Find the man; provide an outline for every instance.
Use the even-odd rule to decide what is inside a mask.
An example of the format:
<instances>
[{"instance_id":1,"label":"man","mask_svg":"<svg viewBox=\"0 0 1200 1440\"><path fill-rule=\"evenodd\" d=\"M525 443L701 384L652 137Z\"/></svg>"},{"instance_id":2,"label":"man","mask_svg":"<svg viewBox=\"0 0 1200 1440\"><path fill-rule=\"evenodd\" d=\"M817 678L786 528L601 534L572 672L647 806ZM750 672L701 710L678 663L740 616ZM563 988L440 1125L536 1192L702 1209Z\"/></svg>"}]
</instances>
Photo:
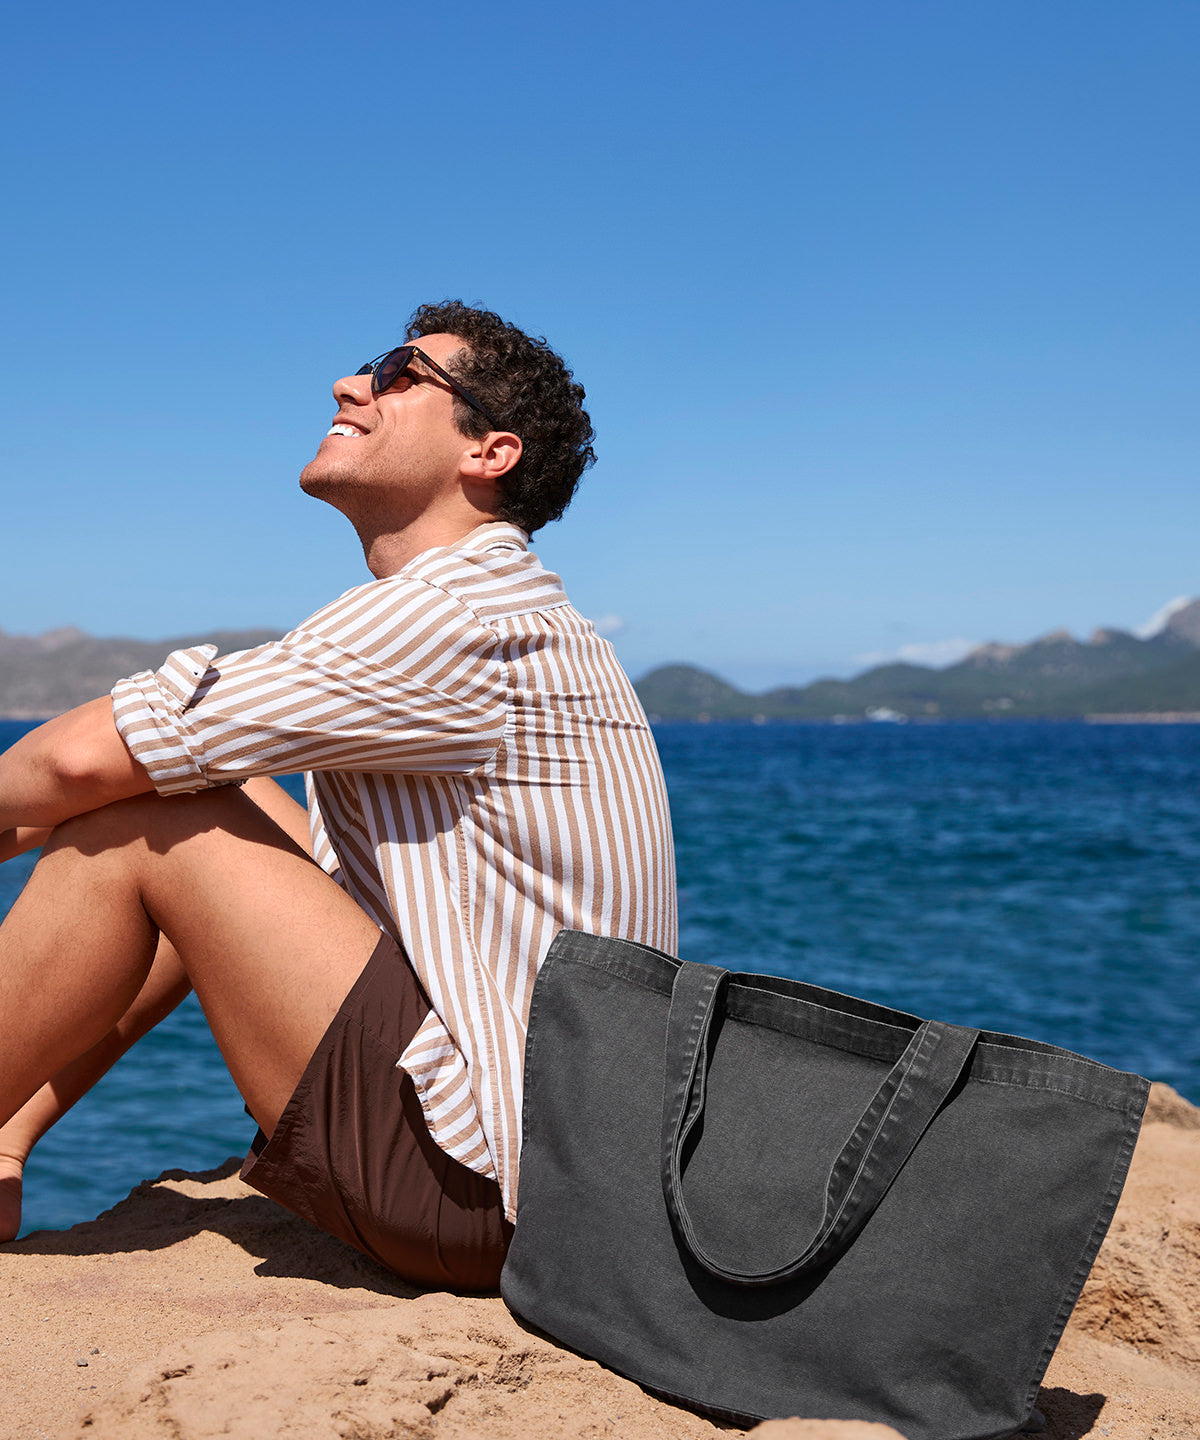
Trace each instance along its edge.
<instances>
[{"instance_id":1,"label":"man","mask_svg":"<svg viewBox=\"0 0 1200 1440\"><path fill-rule=\"evenodd\" d=\"M648 724L616 657L526 547L529 534L563 512L592 453L583 391L554 352L493 314L450 302L415 312L404 345L335 384L335 421L300 478L303 490L337 507L355 525L373 581L347 592L276 643L217 659L211 645L174 653L159 672L130 676L106 696L39 727L0 758L0 859L44 842L43 856L0 931L0 1236L17 1232L22 1166L37 1138L193 986L235 1081L261 1129L242 1172L252 1185L415 1282L477 1289L495 1286L515 1216L524 1035L535 971L559 928L579 928L675 948L674 864L665 788ZM308 770L308 816L268 776Z\"/></svg>"}]
</instances>

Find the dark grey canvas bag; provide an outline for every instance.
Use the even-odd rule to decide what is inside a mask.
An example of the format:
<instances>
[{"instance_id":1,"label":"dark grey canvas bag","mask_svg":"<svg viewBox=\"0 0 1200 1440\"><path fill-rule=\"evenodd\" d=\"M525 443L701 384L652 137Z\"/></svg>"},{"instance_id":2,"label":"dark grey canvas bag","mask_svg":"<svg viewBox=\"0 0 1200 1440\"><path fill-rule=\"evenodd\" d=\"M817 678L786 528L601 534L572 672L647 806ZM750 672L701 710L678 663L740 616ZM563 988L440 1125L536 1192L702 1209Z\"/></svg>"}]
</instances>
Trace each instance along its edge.
<instances>
[{"instance_id":1,"label":"dark grey canvas bag","mask_svg":"<svg viewBox=\"0 0 1200 1440\"><path fill-rule=\"evenodd\" d=\"M681 1403L749 1420L794 1415L880 1421L914 1440L976 1440L1009 1435L1029 1417L1042 1375L1103 1239L1124 1183L1149 1089L1146 1081L1038 1042L932 1022L798 982L689 964L641 945L565 931L556 938L535 985L525 1064L524 1126L516 1231L500 1286L512 1310L566 1345Z\"/></svg>"}]
</instances>

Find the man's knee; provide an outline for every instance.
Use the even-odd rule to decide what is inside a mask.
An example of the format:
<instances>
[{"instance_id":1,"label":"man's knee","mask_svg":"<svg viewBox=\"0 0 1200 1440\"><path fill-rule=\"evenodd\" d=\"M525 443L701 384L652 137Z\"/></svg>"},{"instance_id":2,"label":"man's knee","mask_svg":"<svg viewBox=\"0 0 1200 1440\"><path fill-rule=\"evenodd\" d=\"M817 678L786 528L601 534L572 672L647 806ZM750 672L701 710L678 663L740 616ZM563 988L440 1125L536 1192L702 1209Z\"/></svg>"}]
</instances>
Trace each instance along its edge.
<instances>
[{"instance_id":1,"label":"man's knee","mask_svg":"<svg viewBox=\"0 0 1200 1440\"><path fill-rule=\"evenodd\" d=\"M68 849L92 856L144 844L157 853L188 837L221 828L243 829L254 817L248 812L257 811L236 787L219 787L190 794L164 797L153 792L124 799L64 821L53 830L45 846L46 853Z\"/></svg>"}]
</instances>

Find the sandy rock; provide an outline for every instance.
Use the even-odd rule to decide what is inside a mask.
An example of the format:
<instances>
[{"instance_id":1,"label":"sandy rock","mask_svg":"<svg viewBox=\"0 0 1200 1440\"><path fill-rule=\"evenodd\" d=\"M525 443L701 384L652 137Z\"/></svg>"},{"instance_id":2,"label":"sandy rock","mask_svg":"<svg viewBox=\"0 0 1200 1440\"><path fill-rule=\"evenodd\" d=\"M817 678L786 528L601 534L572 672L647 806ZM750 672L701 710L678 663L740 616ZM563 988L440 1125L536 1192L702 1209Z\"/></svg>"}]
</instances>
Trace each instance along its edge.
<instances>
[{"instance_id":1,"label":"sandy rock","mask_svg":"<svg viewBox=\"0 0 1200 1440\"><path fill-rule=\"evenodd\" d=\"M139 1367L116 1392L85 1412L73 1434L93 1440L137 1440L169 1436L184 1440L264 1440L334 1440L392 1440L436 1434L440 1440L528 1440L532 1437L647 1437L712 1437L721 1433L709 1423L653 1400L633 1384L526 1331L497 1300L426 1294L398 1308L315 1316L261 1329L214 1333L172 1346L151 1364Z\"/></svg>"},{"instance_id":2,"label":"sandy rock","mask_svg":"<svg viewBox=\"0 0 1200 1440\"><path fill-rule=\"evenodd\" d=\"M218 1435L239 1440L521 1440L732 1440L741 1433L656 1400L629 1382L523 1328L496 1297L465 1298L416 1291L246 1189L231 1166L199 1177L174 1172L142 1186L106 1216L67 1232L36 1235L0 1249L0 1440L207 1440ZM1196 1440L1200 1435L1200 1137L1188 1103L1158 1088L1111 1231L1036 1402L1050 1420L1044 1440ZM896 1432L861 1422L798 1419L767 1422L750 1432L759 1440L896 1440Z\"/></svg>"},{"instance_id":3,"label":"sandy rock","mask_svg":"<svg viewBox=\"0 0 1200 1440\"><path fill-rule=\"evenodd\" d=\"M1200 1108L1188 1101L1171 1087L1162 1083L1153 1083L1143 1123L1163 1123L1185 1129L1200 1130Z\"/></svg>"},{"instance_id":4,"label":"sandy rock","mask_svg":"<svg viewBox=\"0 0 1200 1440\"><path fill-rule=\"evenodd\" d=\"M1073 1330L1098 1338L1135 1346L1143 1354L1196 1368L1196 1380L1200 1384L1200 1134L1169 1122L1144 1125L1123 1199L1070 1323Z\"/></svg>"}]
</instances>

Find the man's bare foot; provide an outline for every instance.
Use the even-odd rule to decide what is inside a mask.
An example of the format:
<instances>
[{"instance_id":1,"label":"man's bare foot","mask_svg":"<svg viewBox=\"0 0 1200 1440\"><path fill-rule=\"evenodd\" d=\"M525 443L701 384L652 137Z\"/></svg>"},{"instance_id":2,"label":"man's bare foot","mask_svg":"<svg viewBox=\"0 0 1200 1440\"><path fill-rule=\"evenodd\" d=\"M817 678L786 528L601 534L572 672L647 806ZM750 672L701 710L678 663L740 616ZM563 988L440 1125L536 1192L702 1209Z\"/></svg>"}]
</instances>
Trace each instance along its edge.
<instances>
[{"instance_id":1,"label":"man's bare foot","mask_svg":"<svg viewBox=\"0 0 1200 1440\"><path fill-rule=\"evenodd\" d=\"M23 1162L13 1157L0 1155L0 1243L14 1239L20 1229L21 1217Z\"/></svg>"}]
</instances>

